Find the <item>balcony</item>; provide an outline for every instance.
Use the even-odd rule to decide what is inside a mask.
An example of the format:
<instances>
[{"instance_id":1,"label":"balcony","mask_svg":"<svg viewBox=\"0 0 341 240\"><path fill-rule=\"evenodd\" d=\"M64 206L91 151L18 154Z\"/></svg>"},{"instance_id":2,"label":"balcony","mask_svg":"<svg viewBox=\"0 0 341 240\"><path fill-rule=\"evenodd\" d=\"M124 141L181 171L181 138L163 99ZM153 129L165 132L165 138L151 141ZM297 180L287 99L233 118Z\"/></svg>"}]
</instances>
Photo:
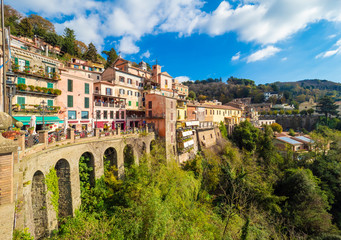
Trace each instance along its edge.
<instances>
[{"instance_id":1,"label":"balcony","mask_svg":"<svg viewBox=\"0 0 341 240\"><path fill-rule=\"evenodd\" d=\"M95 101L94 104L97 107L105 107L112 108L123 109L127 106L124 104L119 104L104 102L105 103Z\"/></svg>"},{"instance_id":2,"label":"balcony","mask_svg":"<svg viewBox=\"0 0 341 240\"><path fill-rule=\"evenodd\" d=\"M164 119L165 117L165 113L161 113L163 114L154 114L146 116L146 118L151 119Z\"/></svg>"}]
</instances>

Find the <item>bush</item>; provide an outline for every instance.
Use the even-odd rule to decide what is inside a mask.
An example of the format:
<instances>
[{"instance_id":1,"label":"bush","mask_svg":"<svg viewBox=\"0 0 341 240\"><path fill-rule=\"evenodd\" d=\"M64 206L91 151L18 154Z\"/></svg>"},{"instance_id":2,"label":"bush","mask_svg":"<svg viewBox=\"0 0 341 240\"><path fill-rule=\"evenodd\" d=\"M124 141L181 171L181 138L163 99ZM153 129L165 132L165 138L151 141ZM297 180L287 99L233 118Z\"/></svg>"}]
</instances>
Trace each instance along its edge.
<instances>
[{"instance_id":1,"label":"bush","mask_svg":"<svg viewBox=\"0 0 341 240\"><path fill-rule=\"evenodd\" d=\"M273 131L276 132L281 133L283 130L282 126L280 124L276 123L273 123L270 125Z\"/></svg>"},{"instance_id":2,"label":"bush","mask_svg":"<svg viewBox=\"0 0 341 240\"><path fill-rule=\"evenodd\" d=\"M293 129L289 129L289 135L291 136L295 136L295 131Z\"/></svg>"}]
</instances>

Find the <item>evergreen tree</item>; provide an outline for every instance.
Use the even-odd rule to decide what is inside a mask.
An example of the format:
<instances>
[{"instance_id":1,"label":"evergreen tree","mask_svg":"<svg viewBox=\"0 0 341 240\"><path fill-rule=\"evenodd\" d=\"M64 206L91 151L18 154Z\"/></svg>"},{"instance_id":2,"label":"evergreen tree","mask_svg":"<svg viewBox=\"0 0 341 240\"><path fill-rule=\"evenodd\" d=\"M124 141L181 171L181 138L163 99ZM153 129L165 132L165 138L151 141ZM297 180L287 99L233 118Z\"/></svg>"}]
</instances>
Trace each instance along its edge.
<instances>
[{"instance_id":1,"label":"evergreen tree","mask_svg":"<svg viewBox=\"0 0 341 240\"><path fill-rule=\"evenodd\" d=\"M102 51L102 54L106 54L107 56L107 61L105 65L105 68L107 68L111 66L115 61L118 57L118 56L114 48L110 48L112 49L109 51Z\"/></svg>"},{"instance_id":2,"label":"evergreen tree","mask_svg":"<svg viewBox=\"0 0 341 240\"><path fill-rule=\"evenodd\" d=\"M76 37L74 32L75 31L69 28L65 28L64 33L64 39L63 43L62 50L64 53L69 53L69 54L74 56L76 53L76 45L75 43Z\"/></svg>"},{"instance_id":3,"label":"evergreen tree","mask_svg":"<svg viewBox=\"0 0 341 240\"><path fill-rule=\"evenodd\" d=\"M18 27L19 29L18 33L23 36L27 37L32 38L34 34L33 33L33 28L30 22L29 22L28 18L25 18L21 20Z\"/></svg>"},{"instance_id":4,"label":"evergreen tree","mask_svg":"<svg viewBox=\"0 0 341 240\"><path fill-rule=\"evenodd\" d=\"M332 97L327 96L323 96L319 101L317 106L316 107L318 113L324 114L326 118L333 115L338 115L337 107L338 109L338 107L331 98Z\"/></svg>"},{"instance_id":5,"label":"evergreen tree","mask_svg":"<svg viewBox=\"0 0 341 240\"><path fill-rule=\"evenodd\" d=\"M98 59L97 54L97 50L94 44L92 43L91 42L88 46L88 48L84 56L85 59L88 60L92 61L93 62L97 62Z\"/></svg>"}]
</instances>

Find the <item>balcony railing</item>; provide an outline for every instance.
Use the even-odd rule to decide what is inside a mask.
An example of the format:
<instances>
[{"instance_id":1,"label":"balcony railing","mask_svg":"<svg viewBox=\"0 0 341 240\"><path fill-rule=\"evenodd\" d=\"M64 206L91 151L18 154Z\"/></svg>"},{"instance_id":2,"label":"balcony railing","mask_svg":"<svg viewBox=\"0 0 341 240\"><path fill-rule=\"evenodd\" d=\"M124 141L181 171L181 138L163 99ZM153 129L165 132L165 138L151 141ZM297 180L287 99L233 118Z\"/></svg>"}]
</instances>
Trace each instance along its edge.
<instances>
[{"instance_id":1,"label":"balcony railing","mask_svg":"<svg viewBox=\"0 0 341 240\"><path fill-rule=\"evenodd\" d=\"M104 102L105 103L99 102L94 102L95 106L100 107L106 107L115 108L119 108L124 109L126 107L125 104L119 104Z\"/></svg>"}]
</instances>

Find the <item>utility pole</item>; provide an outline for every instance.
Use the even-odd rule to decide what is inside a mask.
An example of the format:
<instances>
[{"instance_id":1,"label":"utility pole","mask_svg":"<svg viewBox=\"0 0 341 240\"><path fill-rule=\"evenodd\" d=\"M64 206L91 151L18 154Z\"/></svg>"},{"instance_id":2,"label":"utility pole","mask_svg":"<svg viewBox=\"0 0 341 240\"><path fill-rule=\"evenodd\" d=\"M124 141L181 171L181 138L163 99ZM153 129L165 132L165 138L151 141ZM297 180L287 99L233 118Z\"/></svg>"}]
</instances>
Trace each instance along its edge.
<instances>
[{"instance_id":1,"label":"utility pole","mask_svg":"<svg viewBox=\"0 0 341 240\"><path fill-rule=\"evenodd\" d=\"M1 13L2 31L2 55L3 65L2 69L3 73L2 84L2 105L0 111L6 112L6 102L7 98L6 97L6 75L5 56L5 48L6 50L5 43L5 26L4 21L5 23L4 14L4 0L1 0Z\"/></svg>"}]
</instances>

